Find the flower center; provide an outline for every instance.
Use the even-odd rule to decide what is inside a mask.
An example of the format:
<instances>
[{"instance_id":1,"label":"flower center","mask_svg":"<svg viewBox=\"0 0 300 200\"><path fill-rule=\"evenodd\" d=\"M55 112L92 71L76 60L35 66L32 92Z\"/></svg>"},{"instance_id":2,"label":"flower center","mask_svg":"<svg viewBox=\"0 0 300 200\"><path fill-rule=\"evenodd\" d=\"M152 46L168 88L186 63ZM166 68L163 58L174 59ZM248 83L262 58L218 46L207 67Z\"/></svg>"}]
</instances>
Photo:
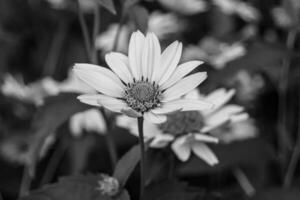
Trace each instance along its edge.
<instances>
[{"instance_id":1,"label":"flower center","mask_svg":"<svg viewBox=\"0 0 300 200\"><path fill-rule=\"evenodd\" d=\"M127 104L133 109L139 112L145 112L158 106L160 102L160 92L157 85L155 83L151 84L150 82L142 80L143 81L138 81L127 85L124 98Z\"/></svg>"},{"instance_id":2,"label":"flower center","mask_svg":"<svg viewBox=\"0 0 300 200\"><path fill-rule=\"evenodd\" d=\"M99 187L97 189L101 191L101 193L105 195L112 196L116 195L119 191L119 183L117 179L113 177L111 177L105 174L101 174L101 179L102 180L98 181Z\"/></svg>"},{"instance_id":3,"label":"flower center","mask_svg":"<svg viewBox=\"0 0 300 200\"><path fill-rule=\"evenodd\" d=\"M204 125L204 119L202 115L198 112L196 111L188 111L186 112L177 112L173 114L169 115L166 122L160 125L160 129L167 133L172 134L176 136L189 133L198 132Z\"/></svg>"}]
</instances>

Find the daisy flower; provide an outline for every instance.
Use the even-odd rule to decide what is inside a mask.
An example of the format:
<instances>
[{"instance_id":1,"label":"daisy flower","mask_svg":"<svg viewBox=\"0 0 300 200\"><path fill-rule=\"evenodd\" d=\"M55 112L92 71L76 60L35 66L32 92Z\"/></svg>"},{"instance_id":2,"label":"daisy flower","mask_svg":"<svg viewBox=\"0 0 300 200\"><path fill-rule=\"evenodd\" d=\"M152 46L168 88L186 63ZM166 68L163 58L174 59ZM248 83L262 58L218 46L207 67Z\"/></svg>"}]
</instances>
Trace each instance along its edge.
<instances>
[{"instance_id":1,"label":"daisy flower","mask_svg":"<svg viewBox=\"0 0 300 200\"><path fill-rule=\"evenodd\" d=\"M190 99L182 99L182 96L191 91L206 79L207 75L206 72L200 72L190 75L186 75L202 63L201 61L191 61L178 65L181 56L182 48L182 44L176 41L167 47L162 53L158 39L153 33L148 33L146 37L138 31L132 34L129 44L128 57L123 54L114 52L105 55L105 59L111 70L100 66L89 64L75 64L74 69L75 74L84 82L99 92L99 94L87 94L77 97L81 102L95 106L102 106L109 110L119 113L123 113L133 118L142 117L146 120L156 124L165 122L167 118L166 114L178 111L185 111L210 109L213 105L202 100Z\"/></svg>"},{"instance_id":2,"label":"daisy flower","mask_svg":"<svg viewBox=\"0 0 300 200\"><path fill-rule=\"evenodd\" d=\"M243 107L231 104L225 105L234 95L234 90L227 91L223 88L215 91L206 96L200 95L198 91L194 90L185 96L186 99L201 99L205 101L211 102L215 105L213 109L209 110L196 111L176 112L169 114L167 121L158 125L145 122L144 125L144 132L146 141L151 139L150 147L155 148L163 148L170 144L172 150L181 161L187 161L193 152L196 156L205 161L210 165L214 165L218 163L218 159L206 144L207 143L218 143L218 138L208 135L208 133L223 125L242 121L248 118L247 114L243 112ZM137 136L138 132L136 126L136 122L130 118L125 116L118 116L116 123L121 127L129 128L130 132Z\"/></svg>"}]
</instances>

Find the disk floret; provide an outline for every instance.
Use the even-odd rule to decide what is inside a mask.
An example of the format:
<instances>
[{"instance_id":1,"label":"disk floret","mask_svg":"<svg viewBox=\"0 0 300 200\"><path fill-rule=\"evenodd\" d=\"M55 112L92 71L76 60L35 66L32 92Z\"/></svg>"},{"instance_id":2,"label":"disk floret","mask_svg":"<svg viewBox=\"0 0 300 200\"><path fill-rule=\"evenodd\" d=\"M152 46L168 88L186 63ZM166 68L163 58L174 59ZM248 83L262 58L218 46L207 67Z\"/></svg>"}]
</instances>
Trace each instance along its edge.
<instances>
[{"instance_id":1,"label":"disk floret","mask_svg":"<svg viewBox=\"0 0 300 200\"><path fill-rule=\"evenodd\" d=\"M133 109L138 112L144 113L159 106L161 93L159 90L159 86L154 82L152 83L147 80L143 80L137 81L132 82L134 83L127 84L127 89L126 87L124 98L127 104Z\"/></svg>"}]
</instances>

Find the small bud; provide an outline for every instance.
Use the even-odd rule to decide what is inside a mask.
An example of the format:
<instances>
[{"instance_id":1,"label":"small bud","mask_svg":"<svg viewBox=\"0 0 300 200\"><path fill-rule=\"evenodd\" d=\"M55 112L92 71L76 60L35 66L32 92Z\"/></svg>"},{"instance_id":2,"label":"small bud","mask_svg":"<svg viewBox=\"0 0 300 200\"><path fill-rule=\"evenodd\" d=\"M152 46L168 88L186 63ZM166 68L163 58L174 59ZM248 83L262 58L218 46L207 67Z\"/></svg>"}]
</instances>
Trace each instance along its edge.
<instances>
[{"instance_id":1,"label":"small bud","mask_svg":"<svg viewBox=\"0 0 300 200\"><path fill-rule=\"evenodd\" d=\"M99 187L97 187L97 190L100 190L103 195L113 196L117 194L118 194L119 190L119 183L117 179L108 175L104 174L101 174L101 179L102 180L98 181L99 185Z\"/></svg>"}]
</instances>

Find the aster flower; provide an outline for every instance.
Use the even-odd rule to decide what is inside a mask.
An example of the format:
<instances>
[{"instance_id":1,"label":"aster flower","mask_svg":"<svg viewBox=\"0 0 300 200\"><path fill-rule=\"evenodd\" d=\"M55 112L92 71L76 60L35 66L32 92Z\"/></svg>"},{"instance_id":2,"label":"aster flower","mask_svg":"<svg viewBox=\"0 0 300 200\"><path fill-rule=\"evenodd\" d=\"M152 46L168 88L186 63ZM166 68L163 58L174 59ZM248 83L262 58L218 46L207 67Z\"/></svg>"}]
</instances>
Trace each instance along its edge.
<instances>
[{"instance_id":1,"label":"aster flower","mask_svg":"<svg viewBox=\"0 0 300 200\"><path fill-rule=\"evenodd\" d=\"M218 138L208 135L208 133L224 125L238 122L247 119L248 115L243 112L243 107L236 105L228 104L230 105L224 105L230 100L234 94L234 90L227 91L223 88L215 91L206 96L201 95L196 89L186 95L185 98L190 99L200 99L211 102L215 105L213 109L209 110L180 112L170 113L166 122L158 125L145 122L144 125L144 133L146 141L151 139L150 147L155 148L163 148L170 144L173 151L181 161L187 161L189 158L192 152L198 157L202 159L211 165L217 164L218 160L214 154L205 143L218 143ZM137 136L138 134L135 120L125 116L118 116L116 123L121 127L128 128L130 132Z\"/></svg>"},{"instance_id":2,"label":"aster flower","mask_svg":"<svg viewBox=\"0 0 300 200\"><path fill-rule=\"evenodd\" d=\"M132 34L129 45L128 57L123 54L114 52L106 55L105 59L112 71L106 68L100 66L89 64L76 64L73 70L78 77L87 84L96 90L101 94L88 94L79 96L78 99L84 103L95 106L102 106L109 110L119 113L123 113L134 118L141 117L153 123L164 123L167 119L166 114L176 111L206 110L212 107L212 105L202 100L188 99L182 99L181 97L192 90L205 80L208 75L204 72L200 72L185 76L203 62L199 61L190 61L177 66L181 56L182 44L176 41L170 45L161 53L160 45L156 36L152 33L148 33L146 37L138 31Z\"/></svg>"},{"instance_id":3,"label":"aster flower","mask_svg":"<svg viewBox=\"0 0 300 200\"><path fill-rule=\"evenodd\" d=\"M148 25L148 31L155 33L159 39L165 39L171 36L172 35L177 34L183 30L184 29L184 25L180 19L179 17L172 13L163 13L156 11L155 11L149 16Z\"/></svg>"},{"instance_id":4,"label":"aster flower","mask_svg":"<svg viewBox=\"0 0 300 200\"><path fill-rule=\"evenodd\" d=\"M186 1L178 0L158 0L158 1L161 5L167 9L181 14L188 15L192 15L203 12L207 10L207 5L206 1L200 0L184 0Z\"/></svg>"}]
</instances>

